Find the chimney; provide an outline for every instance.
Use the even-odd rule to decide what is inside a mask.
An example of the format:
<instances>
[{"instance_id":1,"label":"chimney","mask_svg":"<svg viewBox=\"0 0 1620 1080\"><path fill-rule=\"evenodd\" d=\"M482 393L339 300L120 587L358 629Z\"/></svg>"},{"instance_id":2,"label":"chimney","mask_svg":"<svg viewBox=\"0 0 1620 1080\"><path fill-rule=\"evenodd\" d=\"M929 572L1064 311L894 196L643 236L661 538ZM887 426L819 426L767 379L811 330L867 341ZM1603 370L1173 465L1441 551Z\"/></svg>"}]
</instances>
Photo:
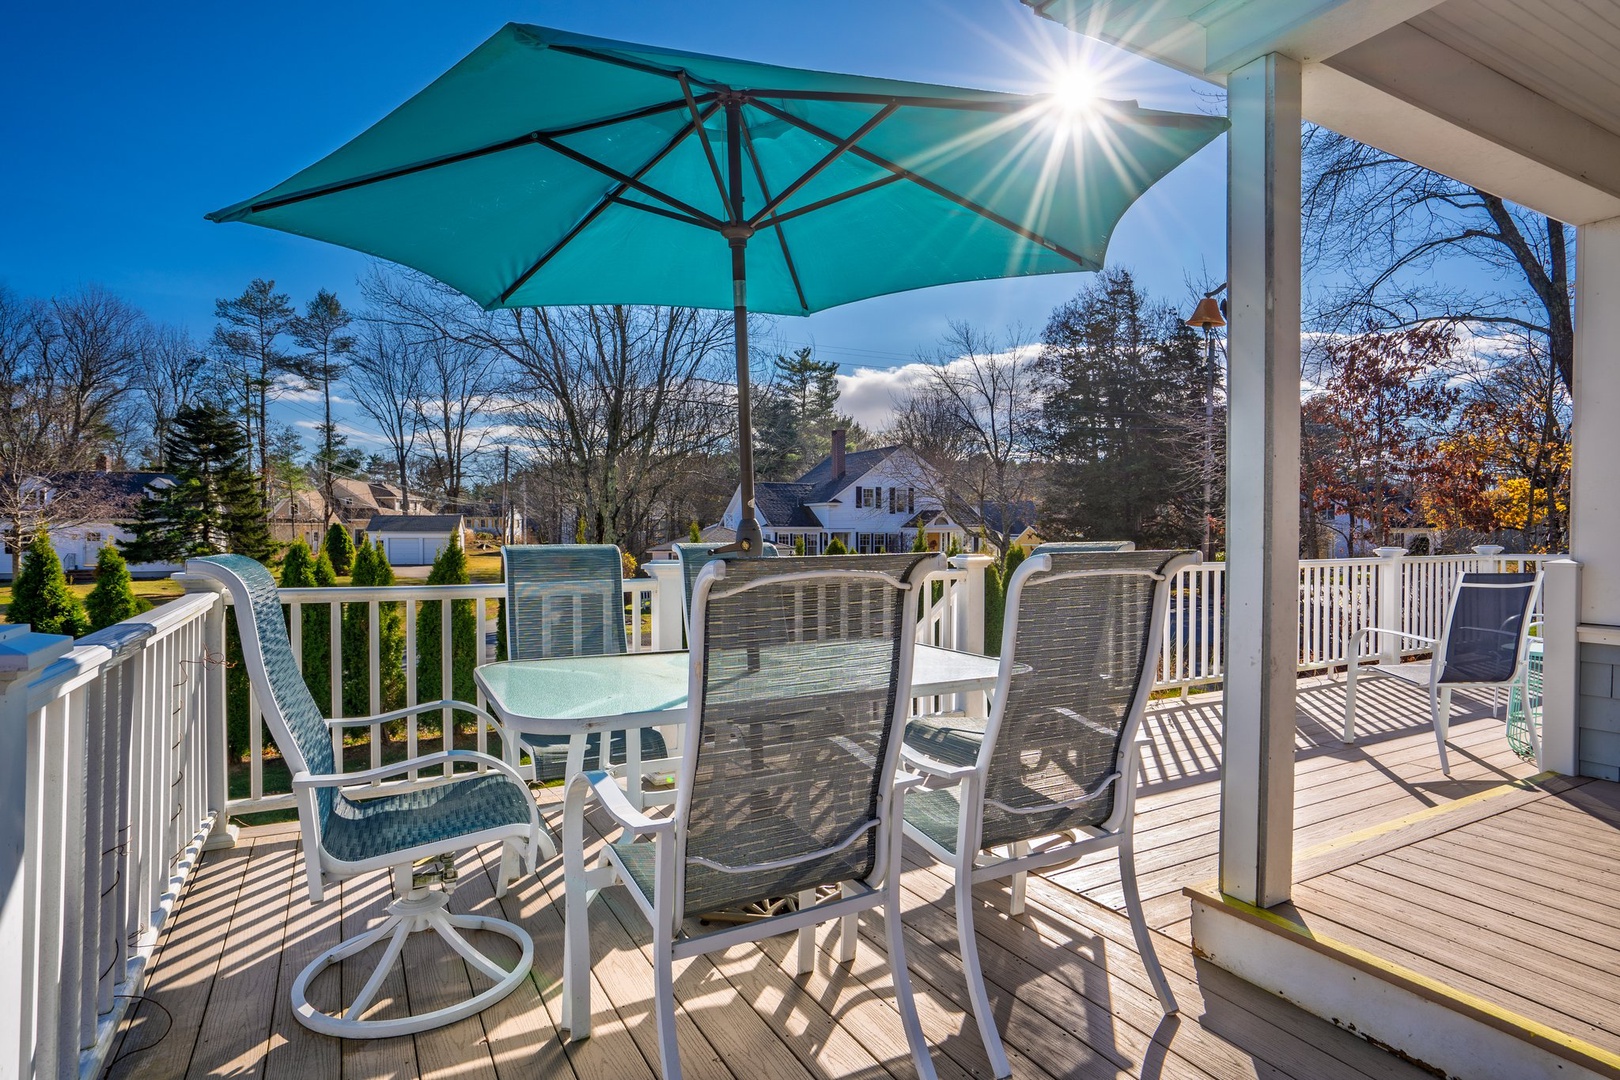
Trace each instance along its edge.
<instances>
[{"instance_id":1,"label":"chimney","mask_svg":"<svg viewBox=\"0 0 1620 1080\"><path fill-rule=\"evenodd\" d=\"M833 478L838 479L844 477L845 471L846 429L839 428L831 431L831 462Z\"/></svg>"}]
</instances>

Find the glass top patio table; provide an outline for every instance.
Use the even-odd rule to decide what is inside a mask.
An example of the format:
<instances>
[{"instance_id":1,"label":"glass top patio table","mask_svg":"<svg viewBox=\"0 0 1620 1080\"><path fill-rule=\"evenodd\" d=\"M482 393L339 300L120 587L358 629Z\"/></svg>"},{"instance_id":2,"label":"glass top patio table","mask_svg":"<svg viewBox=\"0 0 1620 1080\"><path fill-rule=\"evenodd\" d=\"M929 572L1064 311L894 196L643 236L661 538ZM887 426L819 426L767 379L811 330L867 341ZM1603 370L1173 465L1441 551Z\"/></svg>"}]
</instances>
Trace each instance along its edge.
<instances>
[{"instance_id":1,"label":"glass top patio table","mask_svg":"<svg viewBox=\"0 0 1620 1080\"><path fill-rule=\"evenodd\" d=\"M687 704L689 653L659 652L492 663L475 669L475 678L492 711L506 724L521 733L568 736L676 722ZM996 658L918 644L915 651L911 698L993 690L1000 667ZM794 646L762 646L757 665L748 661L738 666L737 677L770 676L772 651ZM832 653L825 667L831 689L835 688L844 655Z\"/></svg>"}]
</instances>

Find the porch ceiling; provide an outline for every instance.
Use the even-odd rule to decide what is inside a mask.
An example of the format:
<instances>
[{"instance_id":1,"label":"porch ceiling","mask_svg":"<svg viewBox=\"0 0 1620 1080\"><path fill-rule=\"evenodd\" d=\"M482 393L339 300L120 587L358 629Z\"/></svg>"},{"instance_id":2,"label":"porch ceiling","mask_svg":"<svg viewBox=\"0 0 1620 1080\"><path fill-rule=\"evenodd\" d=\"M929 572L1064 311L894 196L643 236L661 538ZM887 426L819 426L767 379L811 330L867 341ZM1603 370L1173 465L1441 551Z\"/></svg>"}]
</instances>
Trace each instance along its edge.
<instances>
[{"instance_id":1,"label":"porch ceiling","mask_svg":"<svg viewBox=\"0 0 1620 1080\"><path fill-rule=\"evenodd\" d=\"M1077 30L1221 85L1231 71L1271 51L1302 61L1305 118L1576 225L1620 215L1620 0L1265 0L1024 0L1038 11Z\"/></svg>"}]
</instances>

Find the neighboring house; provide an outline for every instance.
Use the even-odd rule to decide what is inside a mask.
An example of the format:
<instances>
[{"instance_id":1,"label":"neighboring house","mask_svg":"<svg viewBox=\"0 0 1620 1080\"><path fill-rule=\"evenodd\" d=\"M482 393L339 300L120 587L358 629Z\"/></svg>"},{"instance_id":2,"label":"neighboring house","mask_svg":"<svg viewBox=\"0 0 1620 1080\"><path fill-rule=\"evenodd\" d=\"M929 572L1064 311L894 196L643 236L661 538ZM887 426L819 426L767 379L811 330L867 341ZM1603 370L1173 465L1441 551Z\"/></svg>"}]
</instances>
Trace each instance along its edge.
<instances>
[{"instance_id":1,"label":"neighboring house","mask_svg":"<svg viewBox=\"0 0 1620 1080\"><path fill-rule=\"evenodd\" d=\"M708 544L732 544L736 538L735 530L720 523L715 523L700 529L698 542ZM656 561L667 561L675 559L674 544L691 542L689 533L684 533L680 536L664 542L644 552L643 562Z\"/></svg>"},{"instance_id":2,"label":"neighboring house","mask_svg":"<svg viewBox=\"0 0 1620 1080\"><path fill-rule=\"evenodd\" d=\"M270 515L270 529L273 540L286 544L301 538L313 549L317 551L332 520L342 521L356 542L366 532L370 521L380 515L399 514L403 496L395 485L361 479L337 478L333 484L333 494L337 504L335 517L328 518L322 493L315 489L300 490L290 498L281 498ZM418 500L411 501L420 508Z\"/></svg>"},{"instance_id":3,"label":"neighboring house","mask_svg":"<svg viewBox=\"0 0 1620 1080\"><path fill-rule=\"evenodd\" d=\"M48 519L49 505L59 502L98 506L103 511L78 524L50 526L49 538L67 574L84 574L93 569L102 548L135 538L129 527L141 499L150 497L150 492L172 487L176 480L171 474L148 471L85 470L39 479L32 489ZM133 577L161 578L184 568L178 563L133 563L128 566ZM0 578L10 578L13 573L13 557L0 550Z\"/></svg>"},{"instance_id":4,"label":"neighboring house","mask_svg":"<svg viewBox=\"0 0 1620 1080\"><path fill-rule=\"evenodd\" d=\"M506 524L500 502L461 502L448 504L442 508L442 512L460 514L464 519L466 528L476 534L482 533L501 538L505 534ZM514 508L511 513L512 536L519 537L525 536L523 517Z\"/></svg>"},{"instance_id":5,"label":"neighboring house","mask_svg":"<svg viewBox=\"0 0 1620 1080\"><path fill-rule=\"evenodd\" d=\"M946 515L938 498L928 493L938 488L934 472L911 449L895 446L846 453L844 431L833 431L832 453L793 483L756 483L756 516L766 540L788 551L801 539L807 554L821 554L835 537L855 553L910 551L921 528L931 546L946 548L953 539L964 550L977 549L977 538ZM741 520L740 491L732 497L720 525L734 532Z\"/></svg>"},{"instance_id":6,"label":"neighboring house","mask_svg":"<svg viewBox=\"0 0 1620 1080\"><path fill-rule=\"evenodd\" d=\"M383 550L394 567L430 565L449 543L464 544L465 523L463 517L457 514L429 515L407 515L394 514L373 516L363 531Z\"/></svg>"},{"instance_id":7,"label":"neighboring house","mask_svg":"<svg viewBox=\"0 0 1620 1080\"><path fill-rule=\"evenodd\" d=\"M980 507L977 521L968 523L971 531L985 536L984 549L999 554L992 536L1009 533L1009 548L1021 548L1026 555L1036 546L1044 541L1035 528L1037 509L1033 500L1021 500L1008 507L1008 521L1004 525L1001 507L987 503Z\"/></svg>"}]
</instances>

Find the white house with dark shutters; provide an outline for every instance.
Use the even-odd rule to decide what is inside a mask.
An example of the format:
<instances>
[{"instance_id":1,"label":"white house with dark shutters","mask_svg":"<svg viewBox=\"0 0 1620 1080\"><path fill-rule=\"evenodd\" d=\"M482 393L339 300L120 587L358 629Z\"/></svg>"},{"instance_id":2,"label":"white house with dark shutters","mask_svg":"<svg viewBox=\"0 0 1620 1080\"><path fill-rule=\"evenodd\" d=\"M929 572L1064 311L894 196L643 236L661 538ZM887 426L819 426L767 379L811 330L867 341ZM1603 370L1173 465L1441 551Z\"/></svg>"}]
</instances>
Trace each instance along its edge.
<instances>
[{"instance_id":1,"label":"white house with dark shutters","mask_svg":"<svg viewBox=\"0 0 1620 1080\"><path fill-rule=\"evenodd\" d=\"M977 550L978 538L949 517L937 495L937 474L909 448L894 446L847 452L845 431L835 430L832 435L832 453L794 482L756 482L756 516L766 540L788 551L802 538L806 554L821 554L835 537L856 553L910 551L920 529L929 548L944 551L954 540L962 550ZM732 535L742 519L740 491L734 493L720 524Z\"/></svg>"}]
</instances>

